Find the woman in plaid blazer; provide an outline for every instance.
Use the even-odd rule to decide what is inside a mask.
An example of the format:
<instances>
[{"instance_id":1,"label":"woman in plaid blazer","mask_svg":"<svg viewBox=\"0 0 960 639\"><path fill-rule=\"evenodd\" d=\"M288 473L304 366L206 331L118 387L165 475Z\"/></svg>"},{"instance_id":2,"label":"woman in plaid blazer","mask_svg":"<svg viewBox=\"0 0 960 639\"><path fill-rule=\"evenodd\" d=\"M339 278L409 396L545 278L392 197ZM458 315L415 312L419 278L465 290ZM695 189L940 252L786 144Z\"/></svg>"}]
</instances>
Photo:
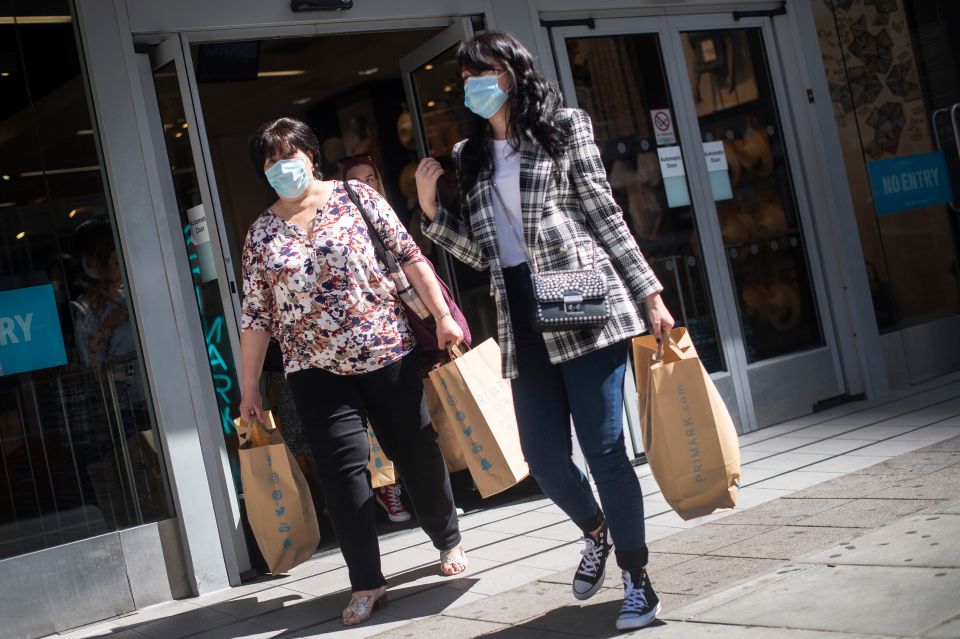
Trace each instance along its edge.
<instances>
[{"instance_id":1,"label":"woman in plaid blazer","mask_svg":"<svg viewBox=\"0 0 960 639\"><path fill-rule=\"evenodd\" d=\"M581 110L559 108L559 91L535 71L531 54L511 34L487 31L459 47L458 59L465 86L465 104L474 114L471 136L454 147L453 156L461 191L461 210L457 213L446 210L436 202L436 181L444 171L435 159L425 158L416 171L419 200L425 214L424 233L463 262L479 270L489 269L498 312L498 328L504 376L511 379L522 447L532 473L544 491L584 532L585 549L571 588L576 599L588 599L602 587L605 563L613 544L623 574L625 599L616 623L619 630L649 625L659 610L659 602L647 576L642 492L626 453L622 425L623 383L631 338L650 328L656 336L670 331L674 321L660 298L662 287L637 246L614 199L593 136L590 117ZM534 302L530 271L572 270L599 267L607 277L611 314L605 325L594 329L542 332L533 326ZM571 459L570 416L596 484L603 508L596 502L587 479Z\"/></svg>"}]
</instances>

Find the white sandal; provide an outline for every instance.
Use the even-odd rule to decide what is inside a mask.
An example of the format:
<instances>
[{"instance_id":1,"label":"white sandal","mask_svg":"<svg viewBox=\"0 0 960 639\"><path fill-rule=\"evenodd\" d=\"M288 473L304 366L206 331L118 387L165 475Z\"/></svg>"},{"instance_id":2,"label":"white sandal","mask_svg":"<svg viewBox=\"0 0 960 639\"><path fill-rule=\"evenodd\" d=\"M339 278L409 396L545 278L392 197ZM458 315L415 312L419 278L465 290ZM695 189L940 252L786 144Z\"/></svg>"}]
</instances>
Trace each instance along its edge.
<instances>
[{"instance_id":1,"label":"white sandal","mask_svg":"<svg viewBox=\"0 0 960 639\"><path fill-rule=\"evenodd\" d=\"M466 571L468 564L467 557L461 545L459 544L453 548L441 552L441 571L444 576L453 576L461 574ZM458 571L453 568L458 565L461 567Z\"/></svg>"},{"instance_id":2,"label":"white sandal","mask_svg":"<svg viewBox=\"0 0 960 639\"><path fill-rule=\"evenodd\" d=\"M358 597L352 595L350 603L342 612L342 624L349 626L356 625L367 621L374 611L387 605L388 601L386 589L386 586L382 586L370 594Z\"/></svg>"}]
</instances>

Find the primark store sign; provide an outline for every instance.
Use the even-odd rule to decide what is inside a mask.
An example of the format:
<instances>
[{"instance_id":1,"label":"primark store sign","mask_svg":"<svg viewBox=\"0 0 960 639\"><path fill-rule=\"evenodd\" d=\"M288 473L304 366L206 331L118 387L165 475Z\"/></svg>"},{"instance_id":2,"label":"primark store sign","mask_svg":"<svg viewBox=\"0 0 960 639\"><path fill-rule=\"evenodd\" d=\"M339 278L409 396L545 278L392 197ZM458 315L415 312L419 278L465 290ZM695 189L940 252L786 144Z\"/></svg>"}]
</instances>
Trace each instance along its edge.
<instances>
[{"instance_id":1,"label":"primark store sign","mask_svg":"<svg viewBox=\"0 0 960 639\"><path fill-rule=\"evenodd\" d=\"M7 375L68 364L52 284L43 285L0 292L0 375Z\"/></svg>"}]
</instances>

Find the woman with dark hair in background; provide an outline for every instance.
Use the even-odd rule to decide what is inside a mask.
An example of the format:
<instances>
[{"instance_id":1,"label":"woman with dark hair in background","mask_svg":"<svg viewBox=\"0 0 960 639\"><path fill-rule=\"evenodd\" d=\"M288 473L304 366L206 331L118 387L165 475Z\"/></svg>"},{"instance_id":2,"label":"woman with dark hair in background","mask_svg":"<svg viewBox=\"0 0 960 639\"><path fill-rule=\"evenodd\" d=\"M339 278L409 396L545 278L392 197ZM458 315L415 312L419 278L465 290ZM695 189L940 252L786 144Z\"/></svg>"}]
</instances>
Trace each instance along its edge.
<instances>
[{"instance_id":1,"label":"woman with dark hair in background","mask_svg":"<svg viewBox=\"0 0 960 639\"><path fill-rule=\"evenodd\" d=\"M354 180L366 184L379 193L382 197L386 198L382 180L378 169L371 158L366 155L356 155L341 160L341 177L343 181ZM389 519L394 522L405 522L410 520L411 516L404 506L401 499L401 489L399 483L395 483L375 489L375 500L387 513Z\"/></svg>"},{"instance_id":2,"label":"woman with dark hair in background","mask_svg":"<svg viewBox=\"0 0 960 639\"><path fill-rule=\"evenodd\" d=\"M640 251L611 192L586 112L560 108L560 93L535 70L532 55L514 36L490 30L461 45L458 54L467 108L473 112L471 135L452 150L463 199L459 215L438 205L436 183L443 171L436 159L424 158L417 170L419 201L425 214L424 233L468 265L490 271L496 299L504 377L511 378L521 444L531 472L545 493L584 531L585 550L571 588L576 599L588 599L601 588L612 535L617 561L623 571L624 601L616 623L618 629L640 628L652 622L661 607L646 572L647 556L641 487L626 454L622 423L623 383L631 338L648 329L658 336L668 333L674 321L660 298L662 287ZM597 267L606 281L610 313L606 323L595 328L544 331L532 321L537 307L530 274L546 271L573 271ZM571 460L570 415L579 441L596 482L603 509L598 505L586 477Z\"/></svg>"},{"instance_id":3,"label":"woman with dark hair in background","mask_svg":"<svg viewBox=\"0 0 960 639\"><path fill-rule=\"evenodd\" d=\"M345 625L359 624L386 601L386 582L381 570L374 501L368 471L369 441L365 425L368 419L386 453L403 478L420 523L440 553L441 570L446 576L463 572L467 567L446 466L427 415L421 382L419 354L391 277L376 257L363 214L352 202L341 181L322 181L318 168L321 158L317 137L305 123L289 117L264 123L250 138L249 149L256 172L275 190L279 198L251 224L243 252L241 417L262 417L259 377L271 334L281 347L287 379L321 473L324 500L348 568L353 597L341 616ZM352 182L370 223L393 254L436 321L439 347L461 342L464 334L452 317L433 273L386 201L372 187Z\"/></svg>"}]
</instances>

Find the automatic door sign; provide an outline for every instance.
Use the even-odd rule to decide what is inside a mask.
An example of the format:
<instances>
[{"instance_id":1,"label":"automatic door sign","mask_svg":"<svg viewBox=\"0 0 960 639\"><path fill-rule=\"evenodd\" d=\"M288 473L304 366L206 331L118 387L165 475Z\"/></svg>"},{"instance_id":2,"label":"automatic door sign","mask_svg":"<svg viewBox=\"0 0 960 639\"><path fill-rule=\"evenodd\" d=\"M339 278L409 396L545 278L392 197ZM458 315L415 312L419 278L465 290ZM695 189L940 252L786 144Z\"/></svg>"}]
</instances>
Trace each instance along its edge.
<instances>
[{"instance_id":1,"label":"automatic door sign","mask_svg":"<svg viewBox=\"0 0 960 639\"><path fill-rule=\"evenodd\" d=\"M660 167L667 198L668 208L674 208L688 206L690 202L686 181L684 164L680 147L675 145L668 147L661 147L657 149Z\"/></svg>"},{"instance_id":2,"label":"automatic door sign","mask_svg":"<svg viewBox=\"0 0 960 639\"><path fill-rule=\"evenodd\" d=\"M672 115L670 109L655 109L650 111L657 146L670 145L676 144L676 140Z\"/></svg>"}]
</instances>

